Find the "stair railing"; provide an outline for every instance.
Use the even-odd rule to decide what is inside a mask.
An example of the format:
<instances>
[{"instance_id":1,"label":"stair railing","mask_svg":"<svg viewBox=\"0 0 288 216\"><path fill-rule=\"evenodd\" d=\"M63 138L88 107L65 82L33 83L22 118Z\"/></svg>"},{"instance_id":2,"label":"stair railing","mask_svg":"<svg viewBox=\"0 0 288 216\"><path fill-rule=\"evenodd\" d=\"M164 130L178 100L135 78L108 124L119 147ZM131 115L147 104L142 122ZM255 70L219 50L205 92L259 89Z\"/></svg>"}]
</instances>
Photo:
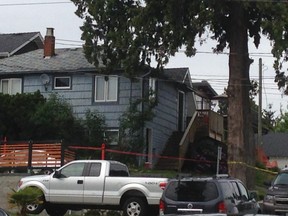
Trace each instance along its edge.
<instances>
[{"instance_id":1,"label":"stair railing","mask_svg":"<svg viewBox=\"0 0 288 216\"><path fill-rule=\"evenodd\" d=\"M178 168L178 172L182 172L181 171L184 161L185 156L190 143L193 142L194 138L195 138L195 134L197 127L197 120L198 112L196 111L193 115L187 127L181 140L179 144L179 151Z\"/></svg>"}]
</instances>

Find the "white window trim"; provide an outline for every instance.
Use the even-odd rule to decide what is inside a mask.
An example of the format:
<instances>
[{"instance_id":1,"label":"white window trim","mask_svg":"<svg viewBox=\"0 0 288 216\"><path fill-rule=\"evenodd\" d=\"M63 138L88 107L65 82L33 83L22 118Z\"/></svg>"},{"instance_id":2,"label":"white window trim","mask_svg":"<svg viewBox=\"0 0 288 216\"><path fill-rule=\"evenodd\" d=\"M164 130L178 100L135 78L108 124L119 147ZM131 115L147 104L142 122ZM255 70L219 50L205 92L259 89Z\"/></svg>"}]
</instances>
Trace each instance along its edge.
<instances>
[{"instance_id":1,"label":"white window trim","mask_svg":"<svg viewBox=\"0 0 288 216\"><path fill-rule=\"evenodd\" d=\"M54 77L54 89L60 90L63 89L71 89L71 77L69 76L56 76L58 77ZM57 87L56 84L56 79L60 78L58 79L63 78L68 78L69 80L69 86L61 87Z\"/></svg>"},{"instance_id":2,"label":"white window trim","mask_svg":"<svg viewBox=\"0 0 288 216\"><path fill-rule=\"evenodd\" d=\"M156 83L157 79L152 77L149 77L149 99L153 99L156 98ZM150 93L150 92L152 92L151 96Z\"/></svg>"},{"instance_id":3,"label":"white window trim","mask_svg":"<svg viewBox=\"0 0 288 216\"><path fill-rule=\"evenodd\" d=\"M104 76L95 76L94 83L95 81L94 97L94 101L97 102L116 102L118 99L118 83L119 81L118 76L113 75L111 76L112 75L109 76L107 75L108 78L113 77L117 78L116 87L115 86L116 92L116 96L115 100L109 100L107 99L108 95L107 93L109 89L107 88L109 88L108 83L108 81L105 81L104 83L104 100L97 100L96 95L97 97L97 83L96 81L98 77L106 77ZM103 79L105 80L105 78Z\"/></svg>"},{"instance_id":4,"label":"white window trim","mask_svg":"<svg viewBox=\"0 0 288 216\"><path fill-rule=\"evenodd\" d=\"M117 136L118 140L117 138L117 143L108 143L109 145L116 146L119 144L119 129L108 129L105 131L110 132L117 132L118 133ZM105 136L107 139L106 135L105 133Z\"/></svg>"},{"instance_id":5,"label":"white window trim","mask_svg":"<svg viewBox=\"0 0 288 216\"><path fill-rule=\"evenodd\" d=\"M3 87L2 86L3 81L8 81L8 94L11 95L12 95L11 89L13 87L11 86L13 82L11 81L15 80L19 80L20 82L19 81L20 85L20 92L16 92L18 93L22 93L22 78L7 78L5 79L1 79L0 86L0 92L3 93L2 90Z\"/></svg>"}]
</instances>

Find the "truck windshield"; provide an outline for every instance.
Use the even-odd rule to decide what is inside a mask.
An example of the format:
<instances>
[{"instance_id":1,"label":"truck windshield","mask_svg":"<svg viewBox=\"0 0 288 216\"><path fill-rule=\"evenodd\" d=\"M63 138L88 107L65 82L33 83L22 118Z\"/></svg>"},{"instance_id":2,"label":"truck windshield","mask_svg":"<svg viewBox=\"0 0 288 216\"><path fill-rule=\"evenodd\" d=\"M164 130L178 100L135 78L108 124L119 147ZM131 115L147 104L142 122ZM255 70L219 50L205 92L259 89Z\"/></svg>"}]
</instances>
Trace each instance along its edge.
<instances>
[{"instance_id":1,"label":"truck windshield","mask_svg":"<svg viewBox=\"0 0 288 216\"><path fill-rule=\"evenodd\" d=\"M273 183L273 185L287 185L288 187L288 172L282 172L284 173L279 173L275 179Z\"/></svg>"}]
</instances>

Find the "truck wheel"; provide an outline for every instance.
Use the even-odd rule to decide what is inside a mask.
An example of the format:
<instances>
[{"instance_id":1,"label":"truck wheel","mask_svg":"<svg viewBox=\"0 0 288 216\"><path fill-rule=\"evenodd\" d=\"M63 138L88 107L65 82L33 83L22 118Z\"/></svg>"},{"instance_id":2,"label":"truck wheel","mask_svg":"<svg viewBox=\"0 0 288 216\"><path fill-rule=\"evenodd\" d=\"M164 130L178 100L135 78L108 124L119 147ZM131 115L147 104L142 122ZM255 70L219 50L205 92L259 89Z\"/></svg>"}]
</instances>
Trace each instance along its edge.
<instances>
[{"instance_id":1,"label":"truck wheel","mask_svg":"<svg viewBox=\"0 0 288 216\"><path fill-rule=\"evenodd\" d=\"M126 200L123 206L123 216L146 216L147 206L146 202L142 199L137 197L133 197Z\"/></svg>"},{"instance_id":2,"label":"truck wheel","mask_svg":"<svg viewBox=\"0 0 288 216\"><path fill-rule=\"evenodd\" d=\"M26 206L26 210L28 214L39 214L43 211L45 206L45 201L43 196L43 198L42 203L37 203L27 204Z\"/></svg>"},{"instance_id":3,"label":"truck wheel","mask_svg":"<svg viewBox=\"0 0 288 216\"><path fill-rule=\"evenodd\" d=\"M64 216L66 213L67 211L68 210L58 205L54 205L49 203L48 202L45 208L45 209L48 214L48 215L53 216Z\"/></svg>"}]
</instances>

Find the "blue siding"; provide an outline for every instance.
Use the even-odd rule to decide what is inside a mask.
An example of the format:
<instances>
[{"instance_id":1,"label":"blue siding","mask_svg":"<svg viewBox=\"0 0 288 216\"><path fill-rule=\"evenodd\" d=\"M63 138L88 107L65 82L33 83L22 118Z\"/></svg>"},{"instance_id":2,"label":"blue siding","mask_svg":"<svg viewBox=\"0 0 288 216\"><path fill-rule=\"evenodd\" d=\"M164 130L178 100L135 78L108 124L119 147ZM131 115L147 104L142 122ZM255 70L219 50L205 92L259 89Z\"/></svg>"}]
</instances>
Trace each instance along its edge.
<instances>
[{"instance_id":1,"label":"blue siding","mask_svg":"<svg viewBox=\"0 0 288 216\"><path fill-rule=\"evenodd\" d=\"M71 79L72 83L71 86L72 88L68 90L57 90L53 89L53 76L50 75L50 82L46 91L40 79L40 75L26 75L23 81L23 93L29 93L34 92L38 90L47 98L51 93L57 93L61 97L65 98L67 102L71 104L73 108L73 111L77 117L84 118L86 110L96 110L105 116L107 127L118 127L119 123L118 121L123 112L126 111L130 101L130 92L133 99L141 98L141 82L132 82L132 91L130 91L131 83L130 85L130 80L122 76L119 76L118 90L118 101L114 102L100 103L94 102L94 76L90 75L85 75L77 74L71 75Z\"/></svg>"},{"instance_id":2,"label":"blue siding","mask_svg":"<svg viewBox=\"0 0 288 216\"><path fill-rule=\"evenodd\" d=\"M153 130L153 136L152 138L153 148L156 154L161 154L162 151L167 141L171 135L173 131L177 131L177 121L178 121L177 117L178 113L177 110L177 106L178 90L174 86L174 85L168 82L158 82L158 90L157 94L158 100L158 105L156 106L154 111L155 115L154 119L150 122L145 125Z\"/></svg>"},{"instance_id":3,"label":"blue siding","mask_svg":"<svg viewBox=\"0 0 288 216\"><path fill-rule=\"evenodd\" d=\"M108 127L115 128L119 127L119 118L128 108L130 100L138 99L142 97L142 81L130 83L130 80L122 76L119 76L118 91L118 101L109 103L100 103L94 102L94 76L90 75L76 74L71 75L72 88L68 90L55 90L52 88L53 82L53 78L50 74L50 82L46 91L40 79L40 75L26 75L23 81L23 90L25 93L30 92L34 92L38 90L46 97L48 97L50 93L57 93L61 97L65 98L73 107L73 111L77 117L84 118L86 110L96 110L105 116L106 124ZM152 149L155 154L161 154L166 143L172 133L178 129L178 90L172 82L167 82L159 80L158 83L158 90L157 94L158 104L153 110L155 116L152 121L146 123L145 127L152 129ZM186 102L184 111L188 110L187 105L192 103ZM154 163L158 160L157 159L154 159ZM189 98L191 99L191 94Z\"/></svg>"}]
</instances>

